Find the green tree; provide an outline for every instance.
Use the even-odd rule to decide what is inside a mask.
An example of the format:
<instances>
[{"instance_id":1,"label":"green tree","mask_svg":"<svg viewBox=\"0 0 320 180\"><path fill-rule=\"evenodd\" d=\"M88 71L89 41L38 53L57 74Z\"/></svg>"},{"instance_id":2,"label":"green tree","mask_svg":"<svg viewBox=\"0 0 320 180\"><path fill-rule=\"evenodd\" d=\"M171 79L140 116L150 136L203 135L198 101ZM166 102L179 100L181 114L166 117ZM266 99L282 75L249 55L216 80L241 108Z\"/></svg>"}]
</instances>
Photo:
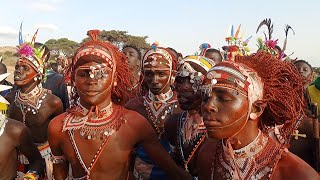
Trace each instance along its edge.
<instances>
[{"instance_id":1,"label":"green tree","mask_svg":"<svg viewBox=\"0 0 320 180\"><path fill-rule=\"evenodd\" d=\"M45 44L49 49L54 51L55 50L62 50L67 54L65 55L70 55L74 53L77 48L79 47L79 43L76 42L68 39L69 38L62 38L58 39L52 39L48 40Z\"/></svg>"},{"instance_id":2,"label":"green tree","mask_svg":"<svg viewBox=\"0 0 320 180\"><path fill-rule=\"evenodd\" d=\"M127 31L113 30L107 31L103 30L101 33L99 38L104 41L108 41L115 45L120 49L125 45L132 45L142 50L148 49L151 46L146 42L146 38L147 40L148 36L136 36L128 34L128 32ZM90 37L86 37L88 38L83 39L82 43L88 41Z\"/></svg>"}]
</instances>

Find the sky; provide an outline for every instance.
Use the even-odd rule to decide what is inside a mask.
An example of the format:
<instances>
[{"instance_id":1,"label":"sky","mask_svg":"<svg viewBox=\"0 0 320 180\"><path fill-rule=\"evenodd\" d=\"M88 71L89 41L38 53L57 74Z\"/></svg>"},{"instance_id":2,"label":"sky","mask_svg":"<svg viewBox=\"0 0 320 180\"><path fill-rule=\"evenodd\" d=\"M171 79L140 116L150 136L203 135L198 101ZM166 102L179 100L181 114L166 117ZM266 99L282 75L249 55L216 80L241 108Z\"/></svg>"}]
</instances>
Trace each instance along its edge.
<instances>
[{"instance_id":1,"label":"sky","mask_svg":"<svg viewBox=\"0 0 320 180\"><path fill-rule=\"evenodd\" d=\"M0 0L1 7L0 24L0 46L8 45L13 46L18 45L18 32L20 24L23 20L23 33L26 37L27 33L31 35L39 28L37 41L44 42L52 38L66 38L79 42L86 37L86 33L89 29L112 30L123 30L132 35L148 36L148 43L158 41L161 46L174 48L184 55L194 54L199 49L199 45L205 42L216 48L226 45L225 39L229 34L229 30L232 24L236 27L240 24L245 38L253 35L249 45L252 51L256 50L256 39L263 36L263 31L267 30L263 27L257 35L255 31L258 25L264 18L271 18L274 24L274 36L279 42L281 48L285 37L284 30L287 23L294 29L295 35L289 33L286 54L294 53L289 57L307 60L311 65L320 67L320 54L319 50L320 34L319 12L320 0L270 0L266 1L256 0L244 0L240 1L234 0L225 1L205 0L164 0L158 1L134 0L92 0L88 1L78 0Z\"/></svg>"}]
</instances>

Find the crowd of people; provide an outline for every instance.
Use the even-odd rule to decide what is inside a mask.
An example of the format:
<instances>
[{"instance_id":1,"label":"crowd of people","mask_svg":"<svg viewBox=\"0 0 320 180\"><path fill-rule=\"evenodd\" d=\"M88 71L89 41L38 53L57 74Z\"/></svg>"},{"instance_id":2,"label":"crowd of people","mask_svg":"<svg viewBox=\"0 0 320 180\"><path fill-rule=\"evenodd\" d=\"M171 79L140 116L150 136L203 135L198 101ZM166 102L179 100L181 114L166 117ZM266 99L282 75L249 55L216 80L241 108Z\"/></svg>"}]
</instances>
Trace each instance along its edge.
<instances>
[{"instance_id":1,"label":"crowd of people","mask_svg":"<svg viewBox=\"0 0 320 180\"><path fill-rule=\"evenodd\" d=\"M211 180L285 179L310 180L320 179L319 130L320 77L314 77L312 66L306 60L292 60L285 53L288 33L291 27L287 26L284 46L280 48L272 37L273 25L269 18L260 23L257 31L266 25L268 32L264 39L258 38L258 52L250 52L247 46L250 37L244 41L240 35L240 26L226 38L227 44L221 49L212 47L207 43L201 44L199 54L183 56L172 48L162 47L156 42L142 54L141 50L129 44L120 49L112 44L99 38L100 30L89 30L87 34L91 40L82 43L69 61L61 51L55 59L50 58L50 51L45 45L36 42L36 33L30 42L24 41L20 31L18 50L19 58L16 63L14 73L14 85L4 80L8 75L5 65L0 62L0 88L2 92L0 98L0 180L22 179L75 180L135 179L140 180L190 179Z\"/></svg>"}]
</instances>

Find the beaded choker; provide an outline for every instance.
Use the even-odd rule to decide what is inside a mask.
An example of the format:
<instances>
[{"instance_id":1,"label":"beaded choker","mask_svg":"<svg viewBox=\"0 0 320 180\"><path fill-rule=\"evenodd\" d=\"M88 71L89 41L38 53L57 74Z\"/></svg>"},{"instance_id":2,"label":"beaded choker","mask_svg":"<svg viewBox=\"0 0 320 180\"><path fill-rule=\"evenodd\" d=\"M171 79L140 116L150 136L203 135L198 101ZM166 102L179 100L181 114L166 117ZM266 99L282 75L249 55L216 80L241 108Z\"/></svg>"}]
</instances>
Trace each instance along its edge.
<instances>
[{"instance_id":1,"label":"beaded choker","mask_svg":"<svg viewBox=\"0 0 320 180\"><path fill-rule=\"evenodd\" d=\"M39 110L41 107L43 101L47 95L48 94L48 90L44 89L40 83L39 85L35 86L35 88L28 93L24 93L19 90L17 92L15 95L15 97L14 101L17 106L18 107L19 107L22 113L23 117L23 123L25 123L26 117L26 113L31 111L33 115L34 114L37 114Z\"/></svg>"},{"instance_id":2,"label":"beaded choker","mask_svg":"<svg viewBox=\"0 0 320 180\"><path fill-rule=\"evenodd\" d=\"M104 109L100 110L98 106L92 106L90 110L83 107L79 102L78 105L70 109L64 120L64 123L62 131L71 130L80 130L80 135L89 139L95 139L97 138L104 139L105 135L106 137L110 136L118 130L122 124L126 122L122 115L122 111L123 107L119 106L115 106L111 103L106 107Z\"/></svg>"},{"instance_id":3,"label":"beaded choker","mask_svg":"<svg viewBox=\"0 0 320 180\"><path fill-rule=\"evenodd\" d=\"M176 94L170 89L167 93L158 95L154 95L149 91L144 97L144 106L145 106L148 113L148 119L151 123L158 133L160 136L163 132L163 120L168 116L166 115L172 114L173 110L177 107L177 101Z\"/></svg>"},{"instance_id":4,"label":"beaded choker","mask_svg":"<svg viewBox=\"0 0 320 180\"><path fill-rule=\"evenodd\" d=\"M4 131L6 124L8 121L5 116L5 114L4 116L1 112L0 114L0 137L4 132Z\"/></svg>"}]
</instances>

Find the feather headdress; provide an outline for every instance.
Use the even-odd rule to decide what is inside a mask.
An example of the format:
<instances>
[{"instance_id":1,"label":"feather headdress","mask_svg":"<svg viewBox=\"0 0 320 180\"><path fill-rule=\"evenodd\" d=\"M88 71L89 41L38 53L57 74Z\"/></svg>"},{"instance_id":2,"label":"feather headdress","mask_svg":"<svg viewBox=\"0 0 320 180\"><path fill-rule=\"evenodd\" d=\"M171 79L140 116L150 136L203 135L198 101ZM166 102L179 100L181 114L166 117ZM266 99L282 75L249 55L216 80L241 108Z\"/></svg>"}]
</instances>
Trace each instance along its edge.
<instances>
[{"instance_id":1,"label":"feather headdress","mask_svg":"<svg viewBox=\"0 0 320 180\"><path fill-rule=\"evenodd\" d=\"M243 32L241 36L240 37L241 25L241 23L234 34L234 28L233 24L231 27L231 31L228 37L225 38L225 39L228 44L227 46L223 46L223 50L224 50L226 54L225 59L229 60L233 60L234 56L237 55L244 56L242 55L247 55L250 53L250 49L248 47L248 43L252 36L249 37L245 40L242 39L243 35Z\"/></svg>"},{"instance_id":2,"label":"feather headdress","mask_svg":"<svg viewBox=\"0 0 320 180\"><path fill-rule=\"evenodd\" d=\"M272 38L273 30L273 24L270 18L268 19L264 19L259 25L256 31L257 34L262 26L266 26L268 30L268 35L264 32L265 39L263 42L262 38L258 38L257 41L258 50L262 50L267 52L271 54L279 59L283 59L283 57L285 57L284 51L286 50L287 41L288 33L290 29L292 30L293 34L295 34L291 26L287 25L286 24L285 33L285 38L282 50L278 45L278 39L274 39Z\"/></svg>"},{"instance_id":3,"label":"feather headdress","mask_svg":"<svg viewBox=\"0 0 320 180\"><path fill-rule=\"evenodd\" d=\"M46 58L45 49L43 46L37 47L35 47L35 42L38 32L38 28L37 30L33 36L31 42L26 42L23 40L22 29L22 24L21 22L19 33L19 45L17 49L18 53L20 57L20 60L27 60L31 66L35 69L40 76L42 76L44 72L44 61Z\"/></svg>"}]
</instances>

